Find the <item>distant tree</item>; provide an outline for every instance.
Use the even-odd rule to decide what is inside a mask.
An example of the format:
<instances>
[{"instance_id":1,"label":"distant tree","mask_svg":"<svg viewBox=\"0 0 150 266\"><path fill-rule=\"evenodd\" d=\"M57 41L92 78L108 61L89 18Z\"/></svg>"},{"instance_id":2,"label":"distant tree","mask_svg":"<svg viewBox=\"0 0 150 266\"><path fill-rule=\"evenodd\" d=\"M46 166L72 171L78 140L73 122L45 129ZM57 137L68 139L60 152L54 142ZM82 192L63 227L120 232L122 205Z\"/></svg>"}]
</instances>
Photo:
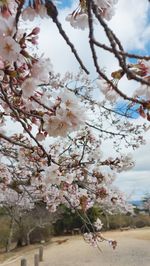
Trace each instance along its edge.
<instances>
[{"instance_id":1,"label":"distant tree","mask_svg":"<svg viewBox=\"0 0 150 266\"><path fill-rule=\"evenodd\" d=\"M143 206L145 210L145 211L149 212L148 213L150 217L150 194L148 194L150 193L146 194L143 200Z\"/></svg>"}]
</instances>

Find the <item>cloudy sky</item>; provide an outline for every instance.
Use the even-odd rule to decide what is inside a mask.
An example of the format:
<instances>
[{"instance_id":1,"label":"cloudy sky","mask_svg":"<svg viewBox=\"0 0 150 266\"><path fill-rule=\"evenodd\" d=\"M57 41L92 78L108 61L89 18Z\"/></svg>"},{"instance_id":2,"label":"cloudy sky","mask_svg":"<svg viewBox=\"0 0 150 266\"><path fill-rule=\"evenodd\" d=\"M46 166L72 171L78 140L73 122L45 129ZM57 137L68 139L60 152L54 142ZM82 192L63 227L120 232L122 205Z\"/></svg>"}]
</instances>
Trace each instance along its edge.
<instances>
[{"instance_id":1,"label":"cloudy sky","mask_svg":"<svg viewBox=\"0 0 150 266\"><path fill-rule=\"evenodd\" d=\"M148 54L150 51L149 43L150 37L150 21L148 21L148 17L150 17L150 5L148 0L119 0L116 6L116 14L109 23L109 24L121 41L126 51L135 52L141 54ZM56 72L64 73L69 70L75 72L79 71L79 66L65 42L60 35L55 25L48 20L39 21L41 27L40 42L40 49L41 53L44 52L45 56L50 57L54 66ZM119 174L116 184L133 199L140 199L146 191L150 191L150 161L149 157L150 143L150 132L144 134L147 141L146 145L133 152L133 156L135 160L135 168L129 171ZM92 62L88 42L88 31L76 30L71 27L68 22L65 21L65 17L73 11L77 5L78 1L64 0L60 10L59 18L62 23L64 28L70 39L74 44L83 61L90 71L92 76L93 77L97 77ZM103 52L99 52L99 59L102 66L107 68L108 72L111 72L117 69L118 64L114 57L111 55L102 51ZM129 82L124 78L121 83L121 88L130 96L135 82ZM102 42L108 43L102 29L96 26L95 33L96 37Z\"/></svg>"}]
</instances>

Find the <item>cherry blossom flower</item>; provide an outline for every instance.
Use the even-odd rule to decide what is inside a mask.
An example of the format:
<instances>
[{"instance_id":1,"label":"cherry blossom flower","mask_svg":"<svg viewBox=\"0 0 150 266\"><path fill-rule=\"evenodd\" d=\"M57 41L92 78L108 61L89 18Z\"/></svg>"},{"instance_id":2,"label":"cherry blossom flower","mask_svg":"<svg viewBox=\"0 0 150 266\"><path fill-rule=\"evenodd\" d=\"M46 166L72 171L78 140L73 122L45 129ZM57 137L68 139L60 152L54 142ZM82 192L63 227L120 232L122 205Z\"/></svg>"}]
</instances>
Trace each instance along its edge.
<instances>
[{"instance_id":1,"label":"cherry blossom flower","mask_svg":"<svg viewBox=\"0 0 150 266\"><path fill-rule=\"evenodd\" d=\"M36 79L31 77L31 78L24 79L26 80L22 83L21 87L24 99L25 98L27 98L33 95L37 87L37 83Z\"/></svg>"},{"instance_id":2,"label":"cherry blossom flower","mask_svg":"<svg viewBox=\"0 0 150 266\"><path fill-rule=\"evenodd\" d=\"M138 63L140 64L137 64L140 69L142 72L142 76L146 76L146 75L150 74L150 61L149 60L145 61L147 60L143 60Z\"/></svg>"},{"instance_id":3,"label":"cherry blossom flower","mask_svg":"<svg viewBox=\"0 0 150 266\"><path fill-rule=\"evenodd\" d=\"M117 241L113 240L109 240L109 244L111 245L113 249L115 249L117 245Z\"/></svg>"},{"instance_id":4,"label":"cherry blossom flower","mask_svg":"<svg viewBox=\"0 0 150 266\"><path fill-rule=\"evenodd\" d=\"M15 22L14 17L10 16L12 17L7 18L7 19L0 17L0 26L1 24L0 31L0 35L5 36L13 36L13 35L15 32L15 26L14 28Z\"/></svg>"},{"instance_id":5,"label":"cherry blossom flower","mask_svg":"<svg viewBox=\"0 0 150 266\"><path fill-rule=\"evenodd\" d=\"M59 93L58 98L62 99L61 100L61 104L62 108L74 109L78 103L78 98L73 94L74 93L66 89L63 90L59 92L61 93Z\"/></svg>"},{"instance_id":6,"label":"cherry blossom flower","mask_svg":"<svg viewBox=\"0 0 150 266\"><path fill-rule=\"evenodd\" d=\"M44 115L43 117L44 123L43 127L45 131L49 134L49 136L57 137L58 136L65 137L67 135L68 131L68 126L67 121L64 120L64 121L60 119L55 116L52 116L48 117L48 115Z\"/></svg>"},{"instance_id":7,"label":"cherry blossom flower","mask_svg":"<svg viewBox=\"0 0 150 266\"><path fill-rule=\"evenodd\" d=\"M100 231L102 228L103 224L99 218L97 218L97 219L94 223L94 225L97 231Z\"/></svg>"},{"instance_id":8,"label":"cherry blossom flower","mask_svg":"<svg viewBox=\"0 0 150 266\"><path fill-rule=\"evenodd\" d=\"M95 236L91 233L84 233L84 235L83 236L85 241L89 244L94 247L97 247L98 245L97 237L96 236L94 237Z\"/></svg>"},{"instance_id":9,"label":"cherry blossom flower","mask_svg":"<svg viewBox=\"0 0 150 266\"><path fill-rule=\"evenodd\" d=\"M69 173L65 175L62 179L63 181L69 184L73 184L72 183L74 179L74 174L72 173L69 174Z\"/></svg>"},{"instance_id":10,"label":"cherry blossom flower","mask_svg":"<svg viewBox=\"0 0 150 266\"><path fill-rule=\"evenodd\" d=\"M70 22L71 26L75 28L77 28L83 30L88 27L88 18L87 14L83 13L82 14L78 14L74 17L73 15L69 15L66 17L66 21Z\"/></svg>"},{"instance_id":11,"label":"cherry blossom flower","mask_svg":"<svg viewBox=\"0 0 150 266\"><path fill-rule=\"evenodd\" d=\"M3 184L3 185L4 190L11 181L11 174L8 169L6 165L0 162L0 174L1 172L0 177L1 177L1 181Z\"/></svg>"},{"instance_id":12,"label":"cherry blossom flower","mask_svg":"<svg viewBox=\"0 0 150 266\"><path fill-rule=\"evenodd\" d=\"M41 133L37 133L36 135L36 139L39 141L41 141L45 140L46 135L45 137L45 135Z\"/></svg>"},{"instance_id":13,"label":"cherry blossom flower","mask_svg":"<svg viewBox=\"0 0 150 266\"><path fill-rule=\"evenodd\" d=\"M78 98L71 92L70 92L66 89L62 91L64 92L60 92L59 96L57 97L61 99L60 109L58 111L58 115L64 117L64 119L66 119L68 124L76 130L80 127L80 125L84 123L86 119L86 115L85 114L84 109L81 104L80 102L79 104ZM63 110L63 114L62 112Z\"/></svg>"},{"instance_id":14,"label":"cherry blossom flower","mask_svg":"<svg viewBox=\"0 0 150 266\"><path fill-rule=\"evenodd\" d=\"M70 132L80 129L78 128L85 123L86 117L84 110L80 103L78 101L76 96L71 92L65 89L59 93L57 98L59 99L60 103L56 110L55 115L48 116L46 113L43 117L44 123L43 128L48 132L49 136L53 136L55 137L60 136L65 137L69 131Z\"/></svg>"},{"instance_id":15,"label":"cherry blossom flower","mask_svg":"<svg viewBox=\"0 0 150 266\"><path fill-rule=\"evenodd\" d=\"M37 7L33 8L34 7L28 7L23 10L22 14L22 18L24 21L28 20L33 21L36 16L40 16L40 18L43 18L41 19L48 17L47 13L47 9L46 9L45 5L41 5L43 4L39 5L38 4L38 9Z\"/></svg>"},{"instance_id":16,"label":"cherry blossom flower","mask_svg":"<svg viewBox=\"0 0 150 266\"><path fill-rule=\"evenodd\" d=\"M49 81L49 74L52 70L52 65L50 61L50 59L45 59L40 58L37 62L32 65L31 74L33 78L37 79L38 82L39 80L39 84L44 83L46 83L46 85Z\"/></svg>"},{"instance_id":17,"label":"cherry blossom flower","mask_svg":"<svg viewBox=\"0 0 150 266\"><path fill-rule=\"evenodd\" d=\"M22 14L22 18L24 21L28 20L33 21L36 16L36 13L34 9L30 7L27 7L27 8L23 10Z\"/></svg>"},{"instance_id":18,"label":"cherry blossom flower","mask_svg":"<svg viewBox=\"0 0 150 266\"><path fill-rule=\"evenodd\" d=\"M44 172L42 172L43 180L45 185L50 184L56 185L55 184L59 185L61 182L61 178L59 168L57 165L53 164L50 164L52 165L44 168Z\"/></svg>"},{"instance_id":19,"label":"cherry blossom flower","mask_svg":"<svg viewBox=\"0 0 150 266\"><path fill-rule=\"evenodd\" d=\"M119 96L115 91L116 90L113 90L111 86L109 84L108 85L106 81L99 79L98 78L97 83L98 87L100 90L104 95L107 100L113 103L117 101L115 100L118 100Z\"/></svg>"},{"instance_id":20,"label":"cherry blossom flower","mask_svg":"<svg viewBox=\"0 0 150 266\"><path fill-rule=\"evenodd\" d=\"M2 60L9 61L11 63L15 61L17 61L17 60L19 56L19 54L21 50L20 45L12 38L8 36L6 37L0 37L0 44L1 42L0 51L0 56L4 59Z\"/></svg>"},{"instance_id":21,"label":"cherry blossom flower","mask_svg":"<svg viewBox=\"0 0 150 266\"><path fill-rule=\"evenodd\" d=\"M76 10L74 10L72 14L67 16L66 19L68 21L69 21L72 27L81 29L83 30L88 27L88 18L87 13L86 2L85 0L81 0L79 6ZM95 0L94 3L96 4L101 15L104 19L109 20L111 19L115 12L114 11L114 5L119 1L117 0ZM95 23L95 19L93 22Z\"/></svg>"}]
</instances>

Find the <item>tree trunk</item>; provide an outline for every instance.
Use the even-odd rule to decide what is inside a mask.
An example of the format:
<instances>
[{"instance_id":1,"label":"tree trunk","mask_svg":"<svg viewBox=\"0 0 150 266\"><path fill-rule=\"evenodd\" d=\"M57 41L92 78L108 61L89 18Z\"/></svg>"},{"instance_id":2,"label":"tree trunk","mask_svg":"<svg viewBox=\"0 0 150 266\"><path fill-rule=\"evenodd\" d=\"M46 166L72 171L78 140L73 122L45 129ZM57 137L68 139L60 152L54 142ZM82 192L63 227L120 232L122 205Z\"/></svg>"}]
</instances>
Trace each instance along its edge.
<instances>
[{"instance_id":1,"label":"tree trunk","mask_svg":"<svg viewBox=\"0 0 150 266\"><path fill-rule=\"evenodd\" d=\"M26 236L27 244L28 245L30 245L30 232L28 232Z\"/></svg>"},{"instance_id":2,"label":"tree trunk","mask_svg":"<svg viewBox=\"0 0 150 266\"><path fill-rule=\"evenodd\" d=\"M30 235L34 230L36 227L36 226L32 228L27 232L26 237L26 241L27 245L30 245Z\"/></svg>"},{"instance_id":3,"label":"tree trunk","mask_svg":"<svg viewBox=\"0 0 150 266\"><path fill-rule=\"evenodd\" d=\"M11 246L13 233L14 219L12 216L11 218L9 230L9 234L6 245L6 252L9 252L11 250Z\"/></svg>"},{"instance_id":4,"label":"tree trunk","mask_svg":"<svg viewBox=\"0 0 150 266\"><path fill-rule=\"evenodd\" d=\"M109 218L107 213L105 213L106 223L106 227L108 231L110 228Z\"/></svg>"},{"instance_id":5,"label":"tree trunk","mask_svg":"<svg viewBox=\"0 0 150 266\"><path fill-rule=\"evenodd\" d=\"M21 229L20 231L17 242L17 247L21 247L25 245L26 243L25 238Z\"/></svg>"},{"instance_id":6,"label":"tree trunk","mask_svg":"<svg viewBox=\"0 0 150 266\"><path fill-rule=\"evenodd\" d=\"M22 247L23 245L23 241L22 237L18 237L20 238L17 240L17 247Z\"/></svg>"}]
</instances>

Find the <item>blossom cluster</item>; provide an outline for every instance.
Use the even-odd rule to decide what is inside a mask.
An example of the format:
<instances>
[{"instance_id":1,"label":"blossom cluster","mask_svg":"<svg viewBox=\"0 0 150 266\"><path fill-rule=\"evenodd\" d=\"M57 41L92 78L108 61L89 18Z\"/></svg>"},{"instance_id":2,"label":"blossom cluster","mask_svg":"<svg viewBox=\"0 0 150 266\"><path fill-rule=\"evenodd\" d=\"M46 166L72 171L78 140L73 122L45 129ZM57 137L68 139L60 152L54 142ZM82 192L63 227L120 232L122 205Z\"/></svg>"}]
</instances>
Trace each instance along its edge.
<instances>
[{"instance_id":1,"label":"blossom cluster","mask_svg":"<svg viewBox=\"0 0 150 266\"><path fill-rule=\"evenodd\" d=\"M54 142L50 145L52 161L48 167L46 157L41 158L37 148L34 152L25 151L24 148L19 149L19 153L18 158L19 162L18 166L21 165L22 169L19 173L20 177L24 174L23 168L30 165L30 169L27 173L29 177L32 188L35 188L36 193L41 196L51 211L55 211L59 205L64 204L69 208L77 209L85 211L92 207L96 203L105 209L106 205L110 212L116 209L125 212L131 210L130 205L128 206L124 197L124 195L113 186L114 177L114 169L112 170L112 166L114 163L114 168L118 165L119 169L123 171L125 162L128 164L128 157L122 156L119 160L119 158L112 160L110 164L102 159L101 150L97 140L89 130L85 129L84 132L74 134L74 137L72 141L66 141L62 142L57 140L57 144ZM96 226L99 230L101 226L97 220ZM94 150L98 154L97 158L93 157ZM107 166L107 171L103 168Z\"/></svg>"},{"instance_id":2,"label":"blossom cluster","mask_svg":"<svg viewBox=\"0 0 150 266\"><path fill-rule=\"evenodd\" d=\"M35 55L33 51L38 43L38 37L41 30L38 26L26 31L22 27L23 21L32 21L37 17L43 18L51 17L56 23L57 11L52 1L42 1L38 0L28 1L6 1L0 1L0 80L0 136L1 140L0 145L0 190L2 194L0 199L1 205L5 201L30 208L35 201L43 201L51 212L55 212L59 206L64 205L75 211L85 212L96 204L111 213L116 211L125 212L132 211L132 207L127 203L123 194L113 184L117 173L131 169L134 165L131 155L117 155L113 157L104 158L101 146L106 139L113 139L115 148L118 152L122 141L134 148L145 142L141 134L147 129L145 125L141 128L120 118L115 110L110 109L110 105L106 106L92 97L97 92L89 78L80 71L79 75L74 76L68 72L63 79L54 72L50 59L39 55ZM79 6L72 14L67 17L73 27L84 29L88 24L87 0L80 0ZM93 0L91 4L97 6L99 15L107 21L112 17L117 0ZM109 102L113 103L118 100L118 95L111 83L104 82L101 78L97 81L96 90L98 86ZM85 234L85 240L97 246L97 242L105 239L100 235L96 232L101 230L102 224L99 218L94 224L94 232ZM139 76L149 79L149 62L144 62L128 66L132 72ZM144 93L147 100L149 99L149 89L143 85L136 93L137 98ZM17 131L10 136L7 128L11 120ZM112 124L114 131L107 131L110 126L106 123ZM116 242L110 241L115 249ZM61 34L65 36L63 30L59 27ZM116 73L111 75L116 81ZM145 115L145 110L141 109L141 114ZM146 101L145 108L150 108ZM18 125L22 127L19 134ZM75 54L75 48L71 46L72 50ZM70 44L68 38L66 43ZM117 135L117 140L114 139Z\"/></svg>"},{"instance_id":3,"label":"blossom cluster","mask_svg":"<svg viewBox=\"0 0 150 266\"><path fill-rule=\"evenodd\" d=\"M72 14L68 15L66 18L67 21L69 21L72 27L84 30L84 29L88 27L88 20L87 9L86 0L81 0L79 5L77 9L74 10ZM99 13L103 19L110 20L114 14L114 5L119 1L117 0L94 0L93 3L97 6Z\"/></svg>"},{"instance_id":4,"label":"blossom cluster","mask_svg":"<svg viewBox=\"0 0 150 266\"><path fill-rule=\"evenodd\" d=\"M143 60L145 59L137 61L138 62L134 64L128 64L127 67L130 73L126 73L127 80L128 79L134 79L138 81L139 81L140 78L141 84L134 91L131 98L133 101L132 106L136 105L137 103L139 104L137 110L137 111L142 117L148 119L146 120L150 121L150 115L149 111L150 107L150 60ZM118 87L116 91L116 86L124 75L125 75L125 71L121 69L118 70L111 73L111 77L114 78L109 82L104 79L100 78L97 79L97 85L100 90L104 96L106 100L110 101L109 102L114 104L121 99L120 95L121 96L128 98L127 96L122 94L118 93Z\"/></svg>"}]
</instances>

